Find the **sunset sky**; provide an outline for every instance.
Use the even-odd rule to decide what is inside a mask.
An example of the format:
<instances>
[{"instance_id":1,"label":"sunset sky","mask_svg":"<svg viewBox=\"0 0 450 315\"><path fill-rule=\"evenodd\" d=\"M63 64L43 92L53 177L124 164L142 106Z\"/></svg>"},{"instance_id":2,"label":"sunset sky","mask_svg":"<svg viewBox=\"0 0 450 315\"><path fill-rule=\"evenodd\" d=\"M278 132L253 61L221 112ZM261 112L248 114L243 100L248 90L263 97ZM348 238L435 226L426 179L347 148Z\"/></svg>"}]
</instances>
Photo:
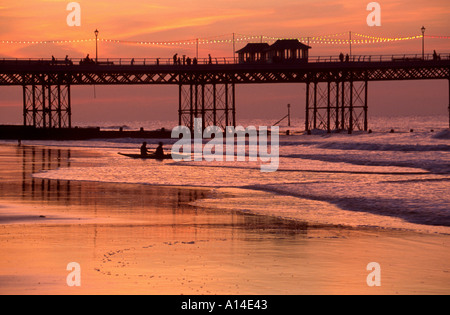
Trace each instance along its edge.
<instances>
[{"instance_id":1,"label":"sunset sky","mask_svg":"<svg viewBox=\"0 0 450 315\"><path fill-rule=\"evenodd\" d=\"M230 40L233 33L244 35L283 37L310 37L340 33L347 33L337 38L347 39L349 32L377 37L397 38L420 35L420 28L425 25L427 35L450 36L450 4L448 0L417 0L407 1L381 0L381 27L369 27L366 22L368 0L347 1L341 0L284 0L278 1L256 0L197 0L185 1L137 0L119 1L113 0L77 1L81 6L81 27L69 27L66 22L68 1L56 0L26 0L12 1L0 0L0 58L48 58L53 55L59 59L67 55L73 58L80 58L88 54L95 56L95 41L70 44L44 44L2 43L2 41L37 41L93 39L96 27L100 32L99 38L134 41L179 41L198 38L213 38ZM93 121L105 120L118 121L124 117L124 107L128 108L125 119L132 120L147 116L151 119L176 119L177 91L176 87L124 87L96 87L97 98L93 98L93 87L72 87L74 120L83 121ZM425 82L379 83L369 85L369 104L372 114L382 114L389 108L393 114L446 114L448 103L448 82ZM286 103L293 103L295 116L302 117L305 93L303 85L273 85L267 86L237 86L238 117L249 118L257 107L262 118L279 117L284 114ZM99 42L99 58L169 58L175 53L195 56L195 45L151 45L123 44ZM421 54L421 39L394 42L352 45L352 54ZM21 88L1 87L0 92L0 123L17 123L21 121ZM200 45L199 56L232 57L232 44L228 43ZM312 44L310 55L338 55L341 51L348 52L348 45ZM450 39L426 38L426 52L431 54L433 50L450 53ZM243 47L246 42L238 42L235 49ZM354 34L351 39L359 39Z\"/></svg>"}]
</instances>

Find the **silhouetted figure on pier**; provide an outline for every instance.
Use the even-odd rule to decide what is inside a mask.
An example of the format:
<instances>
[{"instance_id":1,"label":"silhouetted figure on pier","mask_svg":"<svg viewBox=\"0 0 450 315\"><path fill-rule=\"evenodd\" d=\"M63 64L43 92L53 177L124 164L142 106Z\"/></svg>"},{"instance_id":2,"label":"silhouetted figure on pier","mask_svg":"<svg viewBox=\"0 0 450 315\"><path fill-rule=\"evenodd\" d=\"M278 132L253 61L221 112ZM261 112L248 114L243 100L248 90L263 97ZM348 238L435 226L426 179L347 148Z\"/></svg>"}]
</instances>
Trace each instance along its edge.
<instances>
[{"instance_id":1,"label":"silhouetted figure on pier","mask_svg":"<svg viewBox=\"0 0 450 315\"><path fill-rule=\"evenodd\" d=\"M147 142L144 142L141 147L140 149L141 155L142 157L146 157L147 156L149 152L147 146Z\"/></svg>"},{"instance_id":2,"label":"silhouetted figure on pier","mask_svg":"<svg viewBox=\"0 0 450 315\"><path fill-rule=\"evenodd\" d=\"M212 64L212 59L211 54L208 54L209 61L207 62L210 64Z\"/></svg>"},{"instance_id":3,"label":"silhouetted figure on pier","mask_svg":"<svg viewBox=\"0 0 450 315\"><path fill-rule=\"evenodd\" d=\"M131 61L131 65L134 65L135 61L134 57Z\"/></svg>"},{"instance_id":4,"label":"silhouetted figure on pier","mask_svg":"<svg viewBox=\"0 0 450 315\"><path fill-rule=\"evenodd\" d=\"M344 54L342 53L340 53L339 58L342 63L344 60Z\"/></svg>"},{"instance_id":5,"label":"silhouetted figure on pier","mask_svg":"<svg viewBox=\"0 0 450 315\"><path fill-rule=\"evenodd\" d=\"M348 62L350 61L350 57L348 53L345 58L345 61Z\"/></svg>"},{"instance_id":6,"label":"silhouetted figure on pier","mask_svg":"<svg viewBox=\"0 0 450 315\"><path fill-rule=\"evenodd\" d=\"M194 58L193 61L193 65L197 65L198 63L198 62L197 58Z\"/></svg>"},{"instance_id":7,"label":"silhouetted figure on pier","mask_svg":"<svg viewBox=\"0 0 450 315\"><path fill-rule=\"evenodd\" d=\"M191 65L191 61L190 57L187 57L186 61L187 65Z\"/></svg>"},{"instance_id":8,"label":"silhouetted figure on pier","mask_svg":"<svg viewBox=\"0 0 450 315\"><path fill-rule=\"evenodd\" d=\"M178 54L176 53L173 57L173 64L176 65L178 63L179 59L178 58Z\"/></svg>"},{"instance_id":9,"label":"silhouetted figure on pier","mask_svg":"<svg viewBox=\"0 0 450 315\"><path fill-rule=\"evenodd\" d=\"M433 52L433 60L440 60L440 57L437 53L435 49Z\"/></svg>"},{"instance_id":10,"label":"silhouetted figure on pier","mask_svg":"<svg viewBox=\"0 0 450 315\"><path fill-rule=\"evenodd\" d=\"M97 62L94 60L90 59L89 54L87 54L86 58L85 58L80 61L80 65L89 65L94 64Z\"/></svg>"}]
</instances>

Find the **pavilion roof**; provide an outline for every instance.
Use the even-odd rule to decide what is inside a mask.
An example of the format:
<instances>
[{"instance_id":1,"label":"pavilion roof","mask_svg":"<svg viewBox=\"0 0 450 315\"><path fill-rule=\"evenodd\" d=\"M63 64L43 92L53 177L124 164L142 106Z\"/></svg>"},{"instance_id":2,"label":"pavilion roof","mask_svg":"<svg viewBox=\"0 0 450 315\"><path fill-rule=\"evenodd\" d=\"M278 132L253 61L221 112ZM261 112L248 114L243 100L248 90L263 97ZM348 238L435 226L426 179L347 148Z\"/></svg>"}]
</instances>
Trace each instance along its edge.
<instances>
[{"instance_id":1,"label":"pavilion roof","mask_svg":"<svg viewBox=\"0 0 450 315\"><path fill-rule=\"evenodd\" d=\"M253 53L264 52L268 50L269 47L270 49L270 45L266 43L249 43L243 48L237 51L236 53Z\"/></svg>"},{"instance_id":2,"label":"pavilion roof","mask_svg":"<svg viewBox=\"0 0 450 315\"><path fill-rule=\"evenodd\" d=\"M273 44L270 47L271 50L275 50L292 49L311 49L311 47L300 42L299 40L295 39L287 39L283 40L278 40Z\"/></svg>"}]
</instances>

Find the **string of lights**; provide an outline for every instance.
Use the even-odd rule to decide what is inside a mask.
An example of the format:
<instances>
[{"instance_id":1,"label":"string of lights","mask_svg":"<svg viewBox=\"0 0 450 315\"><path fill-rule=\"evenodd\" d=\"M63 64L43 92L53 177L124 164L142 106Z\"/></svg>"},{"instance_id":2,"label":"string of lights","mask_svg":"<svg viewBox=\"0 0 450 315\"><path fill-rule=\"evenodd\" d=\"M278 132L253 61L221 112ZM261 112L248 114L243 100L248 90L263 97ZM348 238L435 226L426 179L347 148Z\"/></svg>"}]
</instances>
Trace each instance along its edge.
<instances>
[{"instance_id":1,"label":"string of lights","mask_svg":"<svg viewBox=\"0 0 450 315\"><path fill-rule=\"evenodd\" d=\"M444 36L430 35L426 35L423 37L427 38L442 39L450 39L450 36Z\"/></svg>"},{"instance_id":2,"label":"string of lights","mask_svg":"<svg viewBox=\"0 0 450 315\"><path fill-rule=\"evenodd\" d=\"M336 38L343 36L349 36L348 32L340 33L326 35L301 37L280 37L261 35L228 34L203 38L169 41L150 41L128 40L109 39L99 38L97 40L101 42L117 44L133 44L138 45L161 46L201 45L224 44L246 42L272 42L278 40L295 39L310 44L328 44L333 45L346 44L370 44L414 40L423 38L446 39L450 39L450 36L426 35L418 35L402 37L379 37L366 35L358 33L351 33L359 38L355 39L345 38ZM74 44L90 42L95 42L96 39L90 39L60 40L42 40L38 41L34 40L0 40L0 44L29 45L62 44Z\"/></svg>"},{"instance_id":3,"label":"string of lights","mask_svg":"<svg viewBox=\"0 0 450 315\"><path fill-rule=\"evenodd\" d=\"M382 41L396 41L409 40L421 38L424 37L421 35L405 37L398 37L394 38L378 37L370 36L357 33L352 33L357 36L368 39Z\"/></svg>"}]
</instances>

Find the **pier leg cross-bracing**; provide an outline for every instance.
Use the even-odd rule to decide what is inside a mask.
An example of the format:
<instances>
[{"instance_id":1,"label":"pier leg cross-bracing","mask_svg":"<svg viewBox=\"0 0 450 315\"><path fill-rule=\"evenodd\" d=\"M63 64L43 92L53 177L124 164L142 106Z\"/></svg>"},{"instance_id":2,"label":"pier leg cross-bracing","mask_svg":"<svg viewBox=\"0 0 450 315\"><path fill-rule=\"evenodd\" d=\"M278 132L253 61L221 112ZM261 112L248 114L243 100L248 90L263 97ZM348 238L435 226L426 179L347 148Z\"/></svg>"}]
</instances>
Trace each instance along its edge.
<instances>
[{"instance_id":1,"label":"pier leg cross-bracing","mask_svg":"<svg viewBox=\"0 0 450 315\"><path fill-rule=\"evenodd\" d=\"M203 128L210 126L217 126L223 129L228 126L236 127L235 84L231 83L219 84L195 84L179 85L179 125L187 126L193 132L195 118L201 118Z\"/></svg>"},{"instance_id":2,"label":"pier leg cross-bracing","mask_svg":"<svg viewBox=\"0 0 450 315\"><path fill-rule=\"evenodd\" d=\"M306 116L305 127L306 131L317 129L329 132L343 130L345 130L351 133L355 130L362 131L368 131L368 81L361 82L343 81L336 77L336 81L320 82L307 82L306 95Z\"/></svg>"},{"instance_id":3,"label":"pier leg cross-bracing","mask_svg":"<svg viewBox=\"0 0 450 315\"><path fill-rule=\"evenodd\" d=\"M23 122L24 126L31 126L37 128L72 128L71 115L71 104L70 85L66 84L62 85L49 85L45 84L41 85L33 85L29 86L25 85L23 87Z\"/></svg>"}]
</instances>

